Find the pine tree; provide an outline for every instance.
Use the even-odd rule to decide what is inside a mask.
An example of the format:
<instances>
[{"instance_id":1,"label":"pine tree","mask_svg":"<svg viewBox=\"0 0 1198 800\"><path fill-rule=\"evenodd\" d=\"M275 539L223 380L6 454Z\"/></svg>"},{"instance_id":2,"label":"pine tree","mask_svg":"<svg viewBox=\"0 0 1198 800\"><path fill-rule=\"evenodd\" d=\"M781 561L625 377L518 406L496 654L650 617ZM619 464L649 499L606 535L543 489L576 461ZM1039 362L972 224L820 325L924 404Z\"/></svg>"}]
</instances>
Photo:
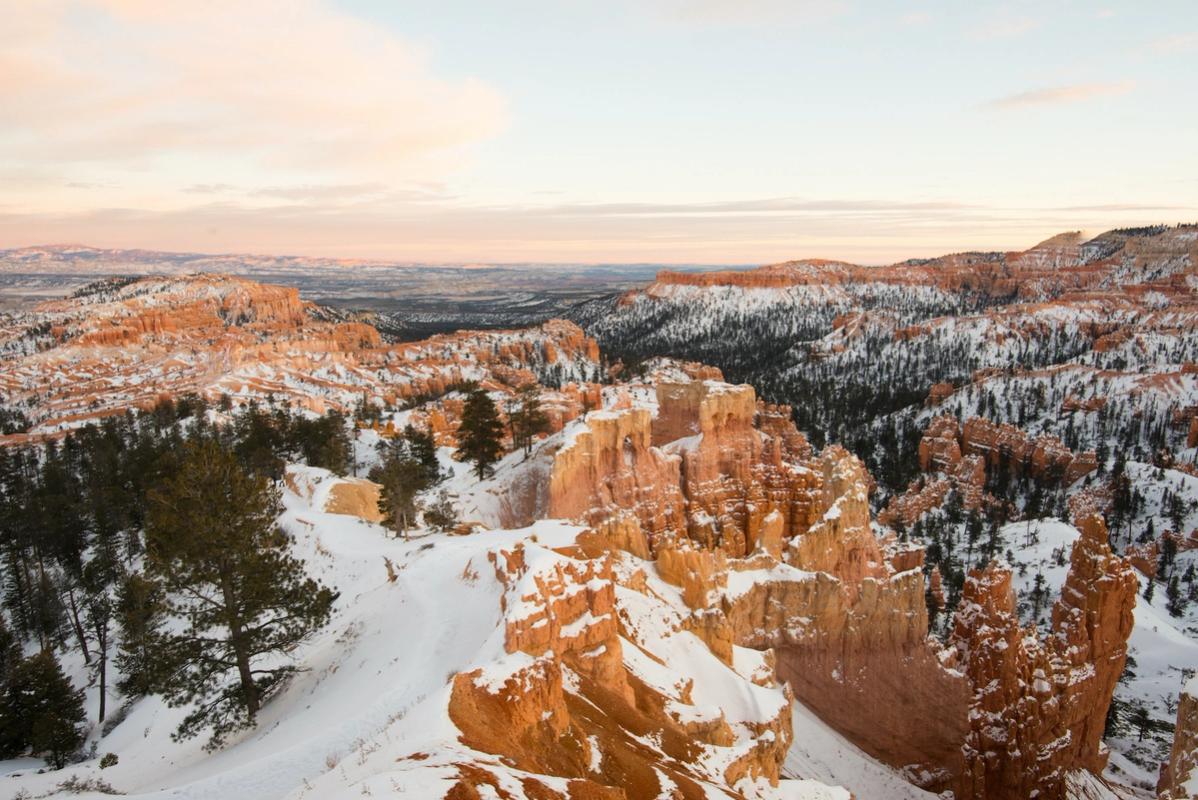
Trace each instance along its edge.
<instances>
[{"instance_id":1,"label":"pine tree","mask_svg":"<svg viewBox=\"0 0 1198 800\"><path fill-rule=\"evenodd\" d=\"M165 599L161 585L141 574L134 573L127 576L120 585L117 592L116 615L121 641L113 661L123 676L117 683L117 688L125 697L135 698L151 694L155 689L157 671L160 659L155 646L161 635L161 629L164 623Z\"/></svg>"},{"instance_id":2,"label":"pine tree","mask_svg":"<svg viewBox=\"0 0 1198 800\"><path fill-rule=\"evenodd\" d=\"M331 409L326 415L316 419L295 418L291 423L293 444L292 450L298 451L307 464L327 469L339 475L348 474L352 462L353 444L348 431L348 423L345 415Z\"/></svg>"},{"instance_id":3,"label":"pine tree","mask_svg":"<svg viewBox=\"0 0 1198 800\"><path fill-rule=\"evenodd\" d=\"M281 479L285 462L282 454L287 448L288 433L285 415L280 421L280 417L260 408L256 403L252 403L237 418L235 432L235 451L246 469L276 480Z\"/></svg>"},{"instance_id":4,"label":"pine tree","mask_svg":"<svg viewBox=\"0 0 1198 800\"><path fill-rule=\"evenodd\" d=\"M409 455L420 464L426 482L429 486L438 482L441 478L436 446L433 435L426 429L419 429L409 424L404 428L403 435Z\"/></svg>"},{"instance_id":5,"label":"pine tree","mask_svg":"<svg viewBox=\"0 0 1198 800\"><path fill-rule=\"evenodd\" d=\"M1177 544L1174 538L1167 534L1162 537L1161 545L1161 549L1158 561L1158 572L1163 578L1171 574L1177 551Z\"/></svg>"},{"instance_id":6,"label":"pine tree","mask_svg":"<svg viewBox=\"0 0 1198 800\"><path fill-rule=\"evenodd\" d=\"M1168 582L1166 588L1166 607L1170 614L1175 617L1179 617L1183 616L1187 604L1187 600L1180 589L1178 576L1174 575Z\"/></svg>"},{"instance_id":7,"label":"pine tree","mask_svg":"<svg viewBox=\"0 0 1198 800\"><path fill-rule=\"evenodd\" d=\"M401 535L407 538L407 532L415 520L417 495L427 487L426 472L420 463L403 452L394 449L384 462L370 471L370 479L380 485L379 510L383 517L383 524L391 529L396 537Z\"/></svg>"},{"instance_id":8,"label":"pine tree","mask_svg":"<svg viewBox=\"0 0 1198 800\"><path fill-rule=\"evenodd\" d=\"M2 614L0 614L0 694L21 660L21 650L19 641L7 624Z\"/></svg>"},{"instance_id":9,"label":"pine tree","mask_svg":"<svg viewBox=\"0 0 1198 800\"><path fill-rule=\"evenodd\" d=\"M452 530L458 523L456 511L446 491L442 490L435 501L424 509L424 523L436 531L445 532Z\"/></svg>"},{"instance_id":10,"label":"pine tree","mask_svg":"<svg viewBox=\"0 0 1198 800\"><path fill-rule=\"evenodd\" d=\"M547 430L549 425L549 418L542 409L540 403L540 386L533 381L519 387L508 408L508 417L514 446L523 448L526 455L530 452L536 435Z\"/></svg>"},{"instance_id":11,"label":"pine tree","mask_svg":"<svg viewBox=\"0 0 1198 800\"><path fill-rule=\"evenodd\" d=\"M1039 617L1041 608L1045 599L1047 593L1044 575L1038 571L1035 576L1031 593L1033 604L1033 622L1037 621Z\"/></svg>"},{"instance_id":12,"label":"pine tree","mask_svg":"<svg viewBox=\"0 0 1198 800\"><path fill-rule=\"evenodd\" d=\"M477 477L481 479L490 474L492 465L497 461L502 453L500 440L503 430L495 404L486 392L481 389L477 389L470 394L465 404L458 430L459 456L474 463Z\"/></svg>"},{"instance_id":13,"label":"pine tree","mask_svg":"<svg viewBox=\"0 0 1198 800\"><path fill-rule=\"evenodd\" d=\"M61 769L83 740L83 733L79 726L85 719L82 694L74 689L51 652L42 651L18 663L6 685L0 710L0 753L10 756L29 751L36 755L44 754L55 768Z\"/></svg>"},{"instance_id":14,"label":"pine tree","mask_svg":"<svg viewBox=\"0 0 1198 800\"><path fill-rule=\"evenodd\" d=\"M162 659L161 686L171 706L194 704L175 735L180 738L192 737L205 727L212 727L211 747L218 746L228 732L252 725L264 701L296 667L278 660L327 622L335 594L305 575L302 562L289 553L290 538L274 523L281 509L279 491L265 476L247 474L230 451L211 438L188 441L178 471L151 494L146 526L147 572L166 589L168 612L182 620L182 630L160 630L152 639ZM262 656L275 656L265 664Z\"/></svg>"},{"instance_id":15,"label":"pine tree","mask_svg":"<svg viewBox=\"0 0 1198 800\"><path fill-rule=\"evenodd\" d=\"M84 619L86 629L95 646L95 658L91 666L98 684L98 721L102 723L107 715L108 663L112 643L111 625L114 614L114 604L110 589L116 577L112 574L111 565L107 558L98 557L86 564L82 576Z\"/></svg>"}]
</instances>

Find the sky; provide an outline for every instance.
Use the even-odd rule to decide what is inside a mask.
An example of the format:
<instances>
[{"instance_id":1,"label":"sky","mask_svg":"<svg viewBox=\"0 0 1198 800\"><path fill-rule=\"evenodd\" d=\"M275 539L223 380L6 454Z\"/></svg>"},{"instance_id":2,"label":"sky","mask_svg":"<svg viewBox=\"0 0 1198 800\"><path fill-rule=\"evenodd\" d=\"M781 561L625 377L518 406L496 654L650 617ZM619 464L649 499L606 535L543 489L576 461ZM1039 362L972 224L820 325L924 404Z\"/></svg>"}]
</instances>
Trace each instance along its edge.
<instances>
[{"instance_id":1,"label":"sky","mask_svg":"<svg viewBox=\"0 0 1198 800\"><path fill-rule=\"evenodd\" d=\"M1198 8L1194 0L951 2L878 0L212 0L0 0L0 248L59 243L188 251L293 254L437 263L534 262L769 263L808 256L881 263L969 249L1023 249L1058 232L1198 220Z\"/></svg>"}]
</instances>

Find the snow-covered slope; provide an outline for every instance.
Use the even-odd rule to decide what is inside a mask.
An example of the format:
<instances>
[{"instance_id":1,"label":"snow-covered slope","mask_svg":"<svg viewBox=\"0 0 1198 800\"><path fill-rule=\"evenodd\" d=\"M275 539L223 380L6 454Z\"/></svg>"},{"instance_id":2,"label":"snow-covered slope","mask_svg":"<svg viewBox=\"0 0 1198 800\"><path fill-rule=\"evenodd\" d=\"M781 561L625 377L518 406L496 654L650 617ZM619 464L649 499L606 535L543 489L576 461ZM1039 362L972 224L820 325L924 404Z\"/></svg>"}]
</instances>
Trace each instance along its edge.
<instances>
[{"instance_id":1,"label":"snow-covered slope","mask_svg":"<svg viewBox=\"0 0 1198 800\"><path fill-rule=\"evenodd\" d=\"M449 710L456 675L480 669L481 679L500 685L529 664L530 656L505 650L505 627L534 609L522 600L568 559L554 551L572 548L580 528L548 519L521 530L492 530L461 537L420 533L408 541L389 539L380 526L321 510L336 479L315 468L302 468L296 481L304 492L285 491L282 524L292 535L312 574L341 591L331 625L294 654L304 669L264 709L255 728L237 736L217 752L206 752L202 739L174 742L170 736L186 709L169 709L156 697L135 701L107 735L93 731L96 754L117 753L120 762L101 771L96 757L61 771L40 773L31 759L3 764L0 795L45 796L64 785L145 798L256 798L354 798L366 796L442 797L466 776L493 782L500 797L541 799L537 785L566 797L571 781L527 773L465 744ZM765 780L741 780L735 789L720 783L725 770L763 735L757 726L787 704L782 689L763 677L760 654L737 647L736 670L716 659L698 637L680 628L685 608L678 589L656 577L654 564L620 553L614 574L616 611L621 616L624 669L670 699L670 714L695 725L721 718L730 724L735 738L725 746L704 745L692 768L709 797L738 796L802 800L848 800L848 791L823 783L866 775L859 788L901 785L899 778L848 745L833 757L826 743L836 737L803 709L796 712L796 739L786 779L773 788ZM493 564L498 554L520 551L528 569L516 585L505 585ZM659 769L661 790L667 794L673 779ZM649 736L641 739L650 752L664 746ZM591 758L601 764L605 753L596 746ZM389 581L388 560L396 577Z\"/></svg>"}]
</instances>

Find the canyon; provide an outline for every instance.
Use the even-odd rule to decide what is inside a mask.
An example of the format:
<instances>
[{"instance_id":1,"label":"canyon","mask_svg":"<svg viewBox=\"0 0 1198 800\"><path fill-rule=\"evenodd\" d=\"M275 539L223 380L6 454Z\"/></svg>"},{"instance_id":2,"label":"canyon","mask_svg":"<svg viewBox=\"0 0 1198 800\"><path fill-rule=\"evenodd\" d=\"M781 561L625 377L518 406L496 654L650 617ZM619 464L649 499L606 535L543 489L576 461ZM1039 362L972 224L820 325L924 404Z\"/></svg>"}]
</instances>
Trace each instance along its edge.
<instances>
[{"instance_id":1,"label":"canyon","mask_svg":"<svg viewBox=\"0 0 1198 800\"><path fill-rule=\"evenodd\" d=\"M351 434L355 471L373 466L410 426L431 433L443 475L419 502L442 498L456 518L444 531L418 524L409 541L385 534L377 483L294 462L283 471L281 524L317 573L337 582L341 596L331 628L296 653L305 671L275 699L262 726L211 757L186 744L164 744L172 715L155 697L136 700L97 745L121 756L103 779L135 797L176 790L197 798L226 786L267 797L345 797L392 793L459 798L909 798L1099 800L1148 795L1176 800L1192 790L1197 733L1192 684L1177 690L1196 646L1191 609L1173 613L1198 553L1197 368L1193 261L1198 233L1188 227L1058 236L1021 253L963 254L874 268L812 259L746 271L661 272L650 286L584 304L531 327L453 332L405 342L370 321L301 299L299 290L216 273L102 279L68 297L2 315L0 390L6 448L68 447L86 426L196 398L211 425L230 426L252 406L336 416ZM481 479L454 454L467 395L477 387L497 405L506 455ZM538 384L545 423L523 453L507 428L509 404L526 385ZM1167 710L1174 735L1135 738L1135 719L1159 726ZM52 792L51 778L24 774L0 781ZM73 775L95 779L101 765L83 758ZM828 741L847 754L838 767L818 748Z\"/></svg>"}]
</instances>

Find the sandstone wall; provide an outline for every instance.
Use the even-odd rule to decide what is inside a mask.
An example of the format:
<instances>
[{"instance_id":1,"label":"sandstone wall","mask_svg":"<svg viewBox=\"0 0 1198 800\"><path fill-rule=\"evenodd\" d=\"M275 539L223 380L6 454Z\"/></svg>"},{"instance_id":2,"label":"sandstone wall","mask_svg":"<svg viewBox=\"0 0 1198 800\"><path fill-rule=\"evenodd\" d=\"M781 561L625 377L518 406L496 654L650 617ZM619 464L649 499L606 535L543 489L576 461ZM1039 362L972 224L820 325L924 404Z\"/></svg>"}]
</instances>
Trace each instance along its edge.
<instances>
[{"instance_id":1,"label":"sandstone wall","mask_svg":"<svg viewBox=\"0 0 1198 800\"><path fill-rule=\"evenodd\" d=\"M1086 518L1049 639L1042 643L1018 627L1008 570L995 566L971 577L951 650L928 638L927 597L944 596L938 572L925 579L921 554L878 542L871 528L868 499L871 480L859 461L841 448L828 447L817 459L780 411L758 406L751 388L698 382L658 387L657 420L648 421L648 409L630 409L594 420L594 437L561 452L557 508L577 509L594 527L579 543L593 555L612 547L654 556L659 576L678 587L693 616L687 624L720 659L731 662L733 645L776 651L776 669L800 700L869 753L905 771L928 790L954 790L959 798L1061 797L1066 770L1101 771L1105 758L1100 745L1105 712L1126 654L1136 584L1127 563L1109 553L1100 519ZM987 453L1012 444L1007 430L974 426L968 438L951 419L936 420L921 450L921 460L972 490L980 503ZM1035 470L1073 455L1029 439L1014 449ZM654 491L637 492L632 473L660 458L674 458L678 469L653 477ZM616 495L627 498L635 513L619 515ZM651 512L664 497L669 514Z\"/></svg>"},{"instance_id":2,"label":"sandstone wall","mask_svg":"<svg viewBox=\"0 0 1198 800\"><path fill-rule=\"evenodd\" d=\"M1157 786L1158 796L1161 800L1187 800L1198 795L1198 679L1191 679L1180 694L1174 738L1169 760L1162 765L1160 779Z\"/></svg>"}]
</instances>

